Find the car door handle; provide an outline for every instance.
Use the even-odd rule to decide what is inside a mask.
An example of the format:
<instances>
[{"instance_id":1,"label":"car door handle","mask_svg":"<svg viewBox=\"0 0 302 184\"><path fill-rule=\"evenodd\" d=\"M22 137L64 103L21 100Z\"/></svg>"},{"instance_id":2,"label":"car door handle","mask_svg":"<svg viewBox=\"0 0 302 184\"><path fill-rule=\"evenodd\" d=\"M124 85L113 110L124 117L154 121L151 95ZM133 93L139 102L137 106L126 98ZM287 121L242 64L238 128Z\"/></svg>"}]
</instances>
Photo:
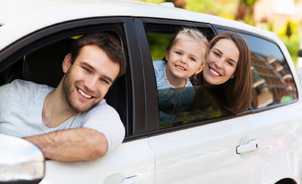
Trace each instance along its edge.
<instances>
[{"instance_id":1,"label":"car door handle","mask_svg":"<svg viewBox=\"0 0 302 184\"><path fill-rule=\"evenodd\" d=\"M122 180L121 183L122 184L139 184L139 180L138 182L139 179L138 176L134 175L134 176L127 177Z\"/></svg>"},{"instance_id":2,"label":"car door handle","mask_svg":"<svg viewBox=\"0 0 302 184\"><path fill-rule=\"evenodd\" d=\"M259 141L257 139L254 139L250 140L247 144L243 145L238 145L236 148L236 153L239 154L244 153L251 152L258 149L259 147Z\"/></svg>"}]
</instances>

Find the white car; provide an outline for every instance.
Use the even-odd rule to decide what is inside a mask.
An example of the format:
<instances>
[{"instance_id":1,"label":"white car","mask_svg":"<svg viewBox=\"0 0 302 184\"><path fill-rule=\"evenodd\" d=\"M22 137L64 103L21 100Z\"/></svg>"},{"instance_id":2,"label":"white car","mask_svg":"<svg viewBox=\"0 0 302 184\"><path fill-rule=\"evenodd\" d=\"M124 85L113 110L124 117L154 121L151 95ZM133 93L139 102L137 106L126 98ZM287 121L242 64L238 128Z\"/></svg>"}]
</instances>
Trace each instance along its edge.
<instances>
[{"instance_id":1,"label":"white car","mask_svg":"<svg viewBox=\"0 0 302 184\"><path fill-rule=\"evenodd\" d=\"M221 184L291 184L302 183L302 108L300 84L291 58L285 46L276 35L239 22L167 6L132 1L80 0L0 0L0 86L19 78L53 86L57 85L62 76L61 67L62 58L67 52L71 40L76 36L95 31L106 31L114 34L122 41L128 63L126 74L117 80L106 97L107 102L117 110L125 126L126 138L113 154L102 158L85 162L61 162L54 160L45 160L40 157L36 158L35 153L40 151L27 152L25 148L17 145L26 145L34 149L35 145L28 145L25 140L8 136L1 135L0 156L0 182L13 183L72 184L94 183L111 184L125 183L140 184ZM187 26L195 27L204 33L210 41L214 36L225 31L237 32L245 38L252 53L252 68L255 105L242 114L224 114L210 105L205 112L199 108L185 112L188 119L176 119L172 125L163 127L159 125L159 114L156 84L152 60L162 58L170 38L179 28ZM8 142L12 139L24 142L19 144ZM23 155L29 155L25 160L19 159ZM12 146L3 146L8 143ZM21 153L12 155L18 151Z\"/></svg>"}]
</instances>

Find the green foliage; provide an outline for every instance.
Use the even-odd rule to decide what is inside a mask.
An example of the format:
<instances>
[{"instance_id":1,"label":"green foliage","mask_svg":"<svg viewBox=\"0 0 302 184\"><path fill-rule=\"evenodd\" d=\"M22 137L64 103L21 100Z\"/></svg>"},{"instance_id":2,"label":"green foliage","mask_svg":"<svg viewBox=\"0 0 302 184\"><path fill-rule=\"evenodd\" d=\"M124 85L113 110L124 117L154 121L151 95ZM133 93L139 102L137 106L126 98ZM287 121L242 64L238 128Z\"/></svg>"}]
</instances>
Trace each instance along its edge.
<instances>
[{"instance_id":1,"label":"green foliage","mask_svg":"<svg viewBox=\"0 0 302 184\"><path fill-rule=\"evenodd\" d=\"M291 38L289 37L293 34L290 21L288 21L286 25L286 29L285 33L289 40Z\"/></svg>"},{"instance_id":2,"label":"green foliage","mask_svg":"<svg viewBox=\"0 0 302 184\"><path fill-rule=\"evenodd\" d=\"M300 39L298 39L298 38L294 40L290 39L285 38L287 37L282 37L281 39L287 48L288 52L289 50L289 54L290 54L294 64L296 67L297 61L297 56L298 58L297 54L299 50Z\"/></svg>"},{"instance_id":3,"label":"green foliage","mask_svg":"<svg viewBox=\"0 0 302 184\"><path fill-rule=\"evenodd\" d=\"M300 32L301 28L300 24L293 21L290 21L290 29L292 34L291 34L289 38L288 33L289 35L288 26L289 25L288 23L282 28L277 31L278 36L283 42L287 48L296 67L297 59L297 54L299 50L299 47L301 38L301 34Z\"/></svg>"},{"instance_id":4,"label":"green foliage","mask_svg":"<svg viewBox=\"0 0 302 184\"><path fill-rule=\"evenodd\" d=\"M292 34L291 23L292 22L288 21L286 27L286 35L288 38L289 40Z\"/></svg>"},{"instance_id":5,"label":"green foliage","mask_svg":"<svg viewBox=\"0 0 302 184\"><path fill-rule=\"evenodd\" d=\"M244 23L254 26L256 25L254 17L249 14L245 15L243 22L244 20Z\"/></svg>"},{"instance_id":6,"label":"green foliage","mask_svg":"<svg viewBox=\"0 0 302 184\"><path fill-rule=\"evenodd\" d=\"M300 33L300 27L299 23L292 21L288 21L286 25L283 27L278 29L277 32L278 36L281 37L287 36L288 37L293 40L296 40L298 36L299 38L300 36L299 31Z\"/></svg>"},{"instance_id":7,"label":"green foliage","mask_svg":"<svg viewBox=\"0 0 302 184\"><path fill-rule=\"evenodd\" d=\"M235 0L215 0L217 1L209 0L187 0L187 4L186 9L193 11L209 14L218 16L230 19L234 19L235 11L236 13L237 1Z\"/></svg>"},{"instance_id":8,"label":"green foliage","mask_svg":"<svg viewBox=\"0 0 302 184\"><path fill-rule=\"evenodd\" d=\"M238 0L215 0L217 1L209 0L183 0L186 1L186 7L185 9L197 12L209 14L218 16L230 19L234 19L236 11ZM152 3L159 4L165 2L165 0L136 0L139 1Z\"/></svg>"},{"instance_id":9,"label":"green foliage","mask_svg":"<svg viewBox=\"0 0 302 184\"><path fill-rule=\"evenodd\" d=\"M153 60L161 60L164 58L167 46L169 45L171 38L172 40L173 35L156 34L148 33L147 38L148 38L149 48L151 53L152 59Z\"/></svg>"},{"instance_id":10,"label":"green foliage","mask_svg":"<svg viewBox=\"0 0 302 184\"><path fill-rule=\"evenodd\" d=\"M240 0L240 2L241 2L248 5L254 5L254 3L258 0Z\"/></svg>"},{"instance_id":11,"label":"green foliage","mask_svg":"<svg viewBox=\"0 0 302 184\"><path fill-rule=\"evenodd\" d=\"M187 4L186 9L197 12L201 12L204 13L208 11L215 11L217 8L215 4L216 3L210 0L204 0L200 1L196 0L187 0Z\"/></svg>"},{"instance_id":12,"label":"green foliage","mask_svg":"<svg viewBox=\"0 0 302 184\"><path fill-rule=\"evenodd\" d=\"M164 2L164 0L136 0L139 1L151 3L160 4Z\"/></svg>"}]
</instances>

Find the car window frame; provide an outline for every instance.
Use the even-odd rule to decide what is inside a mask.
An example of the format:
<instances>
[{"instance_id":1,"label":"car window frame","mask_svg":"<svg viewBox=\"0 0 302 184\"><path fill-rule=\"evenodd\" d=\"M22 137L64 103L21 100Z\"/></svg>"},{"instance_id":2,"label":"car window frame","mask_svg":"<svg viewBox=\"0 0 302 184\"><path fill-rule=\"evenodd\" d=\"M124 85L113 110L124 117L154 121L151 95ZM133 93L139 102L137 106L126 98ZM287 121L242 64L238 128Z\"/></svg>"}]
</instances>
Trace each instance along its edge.
<instances>
[{"instance_id":1,"label":"car window frame","mask_svg":"<svg viewBox=\"0 0 302 184\"><path fill-rule=\"evenodd\" d=\"M168 132L181 130L189 128L196 126L200 126L212 123L218 123L225 120L231 119L235 117L239 117L249 115L253 112L249 110L241 114L233 114L213 119L204 120L178 126L163 129L159 129L159 122L157 92L156 80L155 78L151 54L149 48L145 27L144 24L158 24L171 26L172 25L180 26L201 27L212 29L214 34L213 36L217 35L216 29L212 27L212 24L199 22L195 22L180 20L174 20L154 18L147 18L135 17L134 19L135 25L137 29L142 56L142 61L144 69L143 68L144 76L144 81L146 84L146 106L147 112L146 116L147 130L149 136L156 135Z\"/></svg>"},{"instance_id":2,"label":"car window frame","mask_svg":"<svg viewBox=\"0 0 302 184\"><path fill-rule=\"evenodd\" d=\"M3 49L0 53L0 72L1 72L24 56L32 51L65 38L67 38L71 35L78 35L93 31L111 30L116 31L123 43L123 48L125 49L127 64L126 77L126 91L125 122L124 122L126 133L126 138L137 137L133 135L146 131L140 128L145 116L144 111L144 96L136 95L140 93L143 83L141 79L143 74L141 70L141 57L134 25L132 18L128 17L100 17L98 18L90 18L82 19L59 23L36 31L20 39Z\"/></svg>"}]
</instances>

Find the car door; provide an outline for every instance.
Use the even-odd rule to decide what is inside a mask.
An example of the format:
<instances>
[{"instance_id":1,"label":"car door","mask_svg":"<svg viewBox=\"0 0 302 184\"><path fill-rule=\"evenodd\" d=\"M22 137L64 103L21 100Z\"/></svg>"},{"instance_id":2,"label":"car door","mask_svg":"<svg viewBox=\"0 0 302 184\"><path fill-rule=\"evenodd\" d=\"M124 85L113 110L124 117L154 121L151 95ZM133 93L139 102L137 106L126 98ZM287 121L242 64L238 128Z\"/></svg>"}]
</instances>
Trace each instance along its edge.
<instances>
[{"instance_id":1,"label":"car door","mask_svg":"<svg viewBox=\"0 0 302 184\"><path fill-rule=\"evenodd\" d=\"M153 114L148 118L149 143L155 155L156 163L156 176L155 183L238 183L271 183L279 180L290 171L291 161L286 157L288 153L284 147L280 149L280 153L276 155L274 151L278 143L291 141L298 142L300 136L284 136L288 132L295 129L299 116L295 111L297 95L290 72L283 55L279 48L273 43L253 36L249 38L250 48L254 55L263 48L261 58L255 58L251 70L260 72L264 79L258 83L257 72L253 72L255 96L254 98L255 110L252 108L244 113L235 115L221 112L213 107L211 99L206 109L201 110L195 109L191 112L184 112L185 116L171 124L166 126L160 126L158 104L153 104L158 100L157 95L155 77L151 60L162 59L165 53L165 48L172 36L181 26L193 26L203 32L210 40L216 32L207 24L192 22L168 20L137 19L135 22L138 30L142 49L150 50L151 56L146 50L142 53L147 53L144 58L143 64L145 68L145 82L151 88L148 92L148 113ZM206 86L198 86L196 90L201 99L195 98L195 102L202 104L210 98L204 94L208 90ZM281 63L284 70L276 71L274 64L268 61L276 56L276 64ZM286 102L281 100L281 94L289 97ZM272 93L267 100L264 96L266 91ZM284 167L276 167L281 159ZM249 34L242 34L246 39ZM263 62L263 66L259 66L259 62ZM265 65L267 70L262 70ZM289 114L286 118L283 114ZM252 44L253 39L257 40ZM256 88L260 85L261 89Z\"/></svg>"},{"instance_id":2,"label":"car door","mask_svg":"<svg viewBox=\"0 0 302 184\"><path fill-rule=\"evenodd\" d=\"M149 145L146 133L145 116L145 103L143 95L137 95L145 92L142 77L143 73L141 69L142 68L140 52L132 18L122 17L115 17L113 18L95 18L75 20L53 25L41 29L25 37L12 44L0 52L0 79L1 85L10 82L14 79L20 78L38 83L45 84L55 87L61 79L63 75L61 67L61 63L68 52L70 44L73 40L86 33L97 31L104 31L114 35L120 40L124 48L126 54L127 64L126 74L118 79L112 86L105 98L108 104L114 107L119 114L124 124L126 133L126 137L123 143L117 149L114 153L99 159L83 162L63 162L52 160L47 160L45 178L40 182L44 184L75 183L102 183L106 184L117 183L126 183L133 180L148 184L153 184L155 176L155 168L154 155ZM23 29L14 24L13 30L21 31Z\"/></svg>"}]
</instances>

